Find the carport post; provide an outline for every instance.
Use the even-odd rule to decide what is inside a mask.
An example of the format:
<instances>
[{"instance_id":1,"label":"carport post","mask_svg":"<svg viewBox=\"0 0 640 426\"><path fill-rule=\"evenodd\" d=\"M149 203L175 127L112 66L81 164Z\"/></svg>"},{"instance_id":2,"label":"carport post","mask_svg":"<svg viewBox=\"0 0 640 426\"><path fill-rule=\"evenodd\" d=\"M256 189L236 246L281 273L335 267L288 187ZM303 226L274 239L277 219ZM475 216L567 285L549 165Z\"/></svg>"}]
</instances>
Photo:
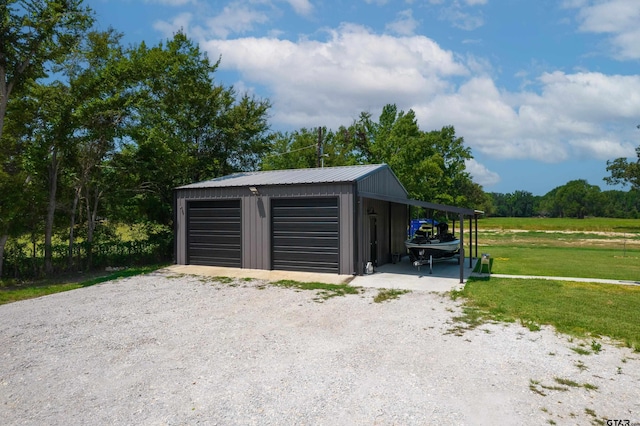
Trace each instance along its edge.
<instances>
[{"instance_id":1,"label":"carport post","mask_svg":"<svg viewBox=\"0 0 640 426\"><path fill-rule=\"evenodd\" d=\"M469 222L470 238L469 245L470 249L469 262L469 268L472 268L473 264L472 265L473 259L473 238L472 229L473 231L472 222L472 218L473 217L469 216Z\"/></svg>"},{"instance_id":2,"label":"carport post","mask_svg":"<svg viewBox=\"0 0 640 426\"><path fill-rule=\"evenodd\" d=\"M463 213L460 213L460 259L459 263L460 271L460 284L464 284L464 217Z\"/></svg>"}]
</instances>

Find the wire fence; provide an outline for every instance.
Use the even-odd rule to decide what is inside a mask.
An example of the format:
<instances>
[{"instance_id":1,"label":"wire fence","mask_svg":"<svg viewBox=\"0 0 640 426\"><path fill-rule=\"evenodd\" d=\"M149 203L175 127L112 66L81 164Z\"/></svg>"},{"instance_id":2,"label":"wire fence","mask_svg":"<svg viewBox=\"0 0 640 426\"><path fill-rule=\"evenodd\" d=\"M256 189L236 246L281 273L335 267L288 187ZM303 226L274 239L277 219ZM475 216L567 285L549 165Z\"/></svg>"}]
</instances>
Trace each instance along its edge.
<instances>
[{"instance_id":1,"label":"wire fence","mask_svg":"<svg viewBox=\"0 0 640 426\"><path fill-rule=\"evenodd\" d=\"M54 274L69 271L79 271L94 270L109 267L121 267L136 266L171 261L173 254L173 240L169 238L156 238L148 240L132 241L112 241L92 244L81 242L74 245L70 256L68 244L60 244L52 245L52 263ZM4 255L4 260L1 278L30 279L43 277L45 268L45 244L30 244L13 241L6 244Z\"/></svg>"}]
</instances>

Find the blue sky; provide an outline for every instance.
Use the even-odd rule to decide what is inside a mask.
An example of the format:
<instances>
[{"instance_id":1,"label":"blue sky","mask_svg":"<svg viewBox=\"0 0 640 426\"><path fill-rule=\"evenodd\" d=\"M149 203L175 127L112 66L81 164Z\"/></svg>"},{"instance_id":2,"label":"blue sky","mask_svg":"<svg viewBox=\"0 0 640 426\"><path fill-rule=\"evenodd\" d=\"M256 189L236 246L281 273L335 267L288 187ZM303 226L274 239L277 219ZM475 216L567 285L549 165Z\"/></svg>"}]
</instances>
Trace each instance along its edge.
<instances>
[{"instance_id":1,"label":"blue sky","mask_svg":"<svg viewBox=\"0 0 640 426\"><path fill-rule=\"evenodd\" d=\"M216 81L272 101L271 124L273 130L293 130L304 127L349 125L365 110L377 118L385 104L395 103L400 110L414 109L421 129L428 131L452 124L475 156L467 168L485 191L505 193L523 189L539 196L574 179L583 179L606 190L606 161L619 157L635 158L634 148L640 144L640 44L640 0L352 0L246 0L224 1L186 0L84 0L96 12L99 28L113 27L125 34L125 43L158 43L182 28L213 59L222 58Z\"/></svg>"}]
</instances>

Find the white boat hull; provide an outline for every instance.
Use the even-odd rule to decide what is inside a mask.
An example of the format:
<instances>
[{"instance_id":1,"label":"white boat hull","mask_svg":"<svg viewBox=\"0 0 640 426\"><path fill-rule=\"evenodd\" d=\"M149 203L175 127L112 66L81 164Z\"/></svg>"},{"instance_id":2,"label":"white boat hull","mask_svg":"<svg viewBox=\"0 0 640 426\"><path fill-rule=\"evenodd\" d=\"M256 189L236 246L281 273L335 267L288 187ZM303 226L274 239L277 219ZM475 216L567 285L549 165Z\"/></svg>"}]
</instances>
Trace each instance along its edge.
<instances>
[{"instance_id":1,"label":"white boat hull","mask_svg":"<svg viewBox=\"0 0 640 426\"><path fill-rule=\"evenodd\" d=\"M405 245L415 259L426 259L432 256L433 258L450 257L458 253L460 246L460 239L454 239L454 240L443 242L431 240L430 241L417 243L410 240L405 241Z\"/></svg>"}]
</instances>

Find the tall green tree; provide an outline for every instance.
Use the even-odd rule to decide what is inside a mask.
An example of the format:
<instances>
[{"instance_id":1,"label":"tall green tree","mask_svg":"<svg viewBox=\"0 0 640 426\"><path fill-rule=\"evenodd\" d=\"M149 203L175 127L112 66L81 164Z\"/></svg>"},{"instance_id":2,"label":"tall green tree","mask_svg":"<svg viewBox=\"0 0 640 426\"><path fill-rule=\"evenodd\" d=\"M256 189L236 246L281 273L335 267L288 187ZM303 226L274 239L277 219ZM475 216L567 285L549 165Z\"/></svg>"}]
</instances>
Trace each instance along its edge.
<instances>
[{"instance_id":1,"label":"tall green tree","mask_svg":"<svg viewBox=\"0 0 640 426\"><path fill-rule=\"evenodd\" d=\"M428 132L420 131L414 111L399 111L395 105L388 104L383 109L378 121L374 121L369 114L362 113L358 123L364 138L359 144L362 157L367 163L387 163L394 171L409 193L411 197L434 202L467 206L476 191L470 184L471 178L465 168L465 161L472 158L470 149L464 146L463 138L457 137L453 126L447 126L439 130Z\"/></svg>"},{"instance_id":2,"label":"tall green tree","mask_svg":"<svg viewBox=\"0 0 640 426\"><path fill-rule=\"evenodd\" d=\"M125 125L130 119L135 97L130 89L135 83L130 70L126 65L123 49L120 44L121 34L110 29L102 32L94 31L90 32L79 50L68 62L67 67L71 92L74 100L72 111L74 145L71 150L67 174L68 184L73 193L69 213L70 220L69 231L69 265L71 265L75 236L75 226L78 209L83 207L85 211L86 225L86 240L89 253L87 267L91 267L92 253L91 249L97 222L99 206L108 190L112 189L115 182L108 172L108 161L115 150L117 141L123 136Z\"/></svg>"},{"instance_id":3,"label":"tall green tree","mask_svg":"<svg viewBox=\"0 0 640 426\"><path fill-rule=\"evenodd\" d=\"M130 192L122 193L120 214L129 215L127 219L143 218L147 221L167 226L172 223L173 188L180 185L213 178L233 172L256 169L269 146L267 114L270 102L247 95L237 95L235 90L215 83L213 77L219 62L211 63L198 47L182 33L178 33L171 39L150 49L143 43L127 51L127 61L136 81L132 89L136 100L132 108L134 118L125 129L126 137L111 165L120 172L120 187Z\"/></svg>"},{"instance_id":4,"label":"tall green tree","mask_svg":"<svg viewBox=\"0 0 640 426\"><path fill-rule=\"evenodd\" d=\"M75 48L87 29L93 24L93 18L89 9L82 6L82 0L4 0L0 6L0 139L2 136L8 101L14 90L19 90L30 82L48 75L48 68Z\"/></svg>"},{"instance_id":5,"label":"tall green tree","mask_svg":"<svg viewBox=\"0 0 640 426\"><path fill-rule=\"evenodd\" d=\"M82 0L4 0L0 7L0 150L8 152L7 145L15 144L20 135L12 135L5 137L4 133L7 114L11 97L25 90L38 79L46 77L59 60L75 48L86 30L92 25L93 20L89 9L82 7ZM15 210L7 213L0 222L0 275L1 275L5 244L12 227L10 218L19 216ZM0 187L12 187L14 191L21 191L21 185L14 185L23 179L17 177L17 168L4 168L0 174ZM19 205L11 202L12 193L3 191L0 199L1 209L5 211ZM13 121L17 122L24 116L17 114ZM22 128L18 124L14 129ZM8 164L3 161L3 167Z\"/></svg>"},{"instance_id":6,"label":"tall green tree","mask_svg":"<svg viewBox=\"0 0 640 426\"><path fill-rule=\"evenodd\" d=\"M278 132L273 135L273 139L270 151L263 160L261 166L262 170L279 170L288 169L311 168L315 168L318 160L318 143L325 144L326 149L326 129L322 128L311 129L303 128L299 130L291 132Z\"/></svg>"},{"instance_id":7,"label":"tall green tree","mask_svg":"<svg viewBox=\"0 0 640 426\"><path fill-rule=\"evenodd\" d=\"M262 170L275 170L305 168L312 168L320 166L330 167L362 164L359 152L359 142L363 135L355 122L349 127L341 126L335 131L322 127L310 129L304 128L290 132L278 132L274 134L270 152L262 160Z\"/></svg>"}]
</instances>

